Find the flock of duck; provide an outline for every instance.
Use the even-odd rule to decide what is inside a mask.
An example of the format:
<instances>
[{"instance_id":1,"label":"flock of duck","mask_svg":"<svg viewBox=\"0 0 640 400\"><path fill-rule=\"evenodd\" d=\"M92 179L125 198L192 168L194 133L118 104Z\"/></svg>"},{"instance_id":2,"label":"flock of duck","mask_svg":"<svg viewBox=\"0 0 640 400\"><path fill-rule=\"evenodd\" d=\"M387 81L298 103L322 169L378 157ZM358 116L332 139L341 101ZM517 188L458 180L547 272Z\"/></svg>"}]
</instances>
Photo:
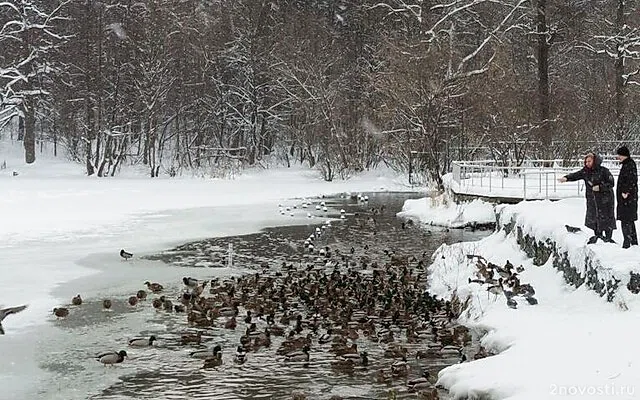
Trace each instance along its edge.
<instances>
[{"instance_id":1,"label":"flock of duck","mask_svg":"<svg viewBox=\"0 0 640 400\"><path fill-rule=\"evenodd\" d=\"M508 259L503 267L487 261L484 257L477 255L466 255L470 260L476 260L476 279L468 278L468 284L476 283L482 285L487 285L486 289L488 294L494 294L497 300L497 295L505 295L507 306L516 310L518 304L514 297L519 296L523 297L529 305L534 305L538 304L538 300L534 297L535 291L531 285L526 283L521 283L520 278L517 276L525 270L522 266L515 267Z\"/></svg>"},{"instance_id":2,"label":"flock of duck","mask_svg":"<svg viewBox=\"0 0 640 400\"><path fill-rule=\"evenodd\" d=\"M127 299L129 306L140 306L152 296L151 305L157 312L184 313L187 324L194 329L180 332L179 344L193 347L189 357L202 361L202 368L214 368L223 364L223 352L231 351L234 364L251 363L252 352L272 352L282 363L299 363L306 366L313 362L313 352L323 352L331 355L330 368L337 373L351 374L357 370L370 370L378 383L406 382L409 391L417 392L422 399L434 400L439 398L434 377L425 369L421 369L420 376L411 380L411 359L446 359L453 363L466 361L465 346L471 343L471 335L467 328L455 323L461 310L449 301L437 298L425 290L427 253L416 257L385 250L382 258L372 259L367 251L367 244L359 248L342 249L324 244L322 237L332 225L328 220L304 241L304 255L294 262L284 262L277 268L262 267L258 272L240 277L218 278L202 280L187 276L182 279L180 290L171 290L156 282L144 282L145 287ZM531 304L537 303L532 286L520 283L518 276L521 267L516 268L508 261L504 268L488 262L482 256L469 255L476 263L478 270L476 279L469 278L469 283L487 284L487 292L495 295L504 294L510 307L518 306L513 297L522 296ZM206 343L217 331L241 331L238 342L226 349L220 344ZM128 357L126 349L99 354L95 359L106 366L121 363ZM128 339L128 349L153 346L158 339L155 335ZM67 318L70 314L69 307L58 307L52 311L57 318ZM374 359L367 349L377 345L383 350ZM477 359L490 355L482 347L472 358ZM81 306L83 301L79 294L70 302L75 306ZM127 261L134 255L122 249L119 255ZM111 309L111 300L104 299L103 309ZM372 210L373 215L385 212L383 207ZM403 223L402 229L408 228L409 223ZM320 210L327 205L319 204Z\"/></svg>"}]
</instances>

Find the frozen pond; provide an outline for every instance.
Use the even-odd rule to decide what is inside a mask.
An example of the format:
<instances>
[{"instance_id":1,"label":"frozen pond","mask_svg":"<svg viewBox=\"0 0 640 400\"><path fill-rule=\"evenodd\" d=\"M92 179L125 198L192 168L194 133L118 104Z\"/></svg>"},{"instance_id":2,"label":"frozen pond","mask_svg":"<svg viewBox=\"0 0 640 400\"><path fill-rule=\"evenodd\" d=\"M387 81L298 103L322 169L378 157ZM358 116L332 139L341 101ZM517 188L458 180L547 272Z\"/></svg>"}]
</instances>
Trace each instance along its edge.
<instances>
[{"instance_id":1,"label":"frozen pond","mask_svg":"<svg viewBox=\"0 0 640 400\"><path fill-rule=\"evenodd\" d=\"M376 378L377 371L389 368L394 359L383 356L384 345L357 339L358 347L369 352L370 364L347 373L332 371L330 364L334 356L321 346L313 346L309 365L287 364L274 353L283 338L274 338L271 348L249 353L249 361L241 365L233 364L234 349L243 333L240 320L234 332L219 326L204 330L202 346L180 344L180 333L192 330L184 313L157 311L150 304L155 295L133 307L126 300L144 287L144 281L161 282L165 287L163 294L175 302L184 288L181 282L183 275L202 279L235 276L265 269L276 270L284 262L299 263L309 259L301 243L329 217L339 218L341 208L346 210L347 219L334 221L318 241L323 245L347 253L354 247L354 257L365 257L382 263L390 250L425 260L428 266L430 254L442 244L479 239L488 233L433 228L429 230L401 223L395 216L406 199L422 196L418 194L368 194L370 200L366 203L347 198L325 199L330 210L326 214L313 208L294 210L296 217L281 216L275 204L266 212L255 207L231 207L224 209L192 209L165 216L151 216L143 223L147 246L129 248L137 257L125 263L117 255L118 248L109 253L91 253L88 242L78 247L81 264L100 271L59 286L55 295L69 300L79 292L85 300L81 307L70 306L70 317L58 320L51 316L50 323L33 329L12 342L14 352L25 352L23 374L32 369L35 376L42 377L31 384L29 398L64 399L180 399L203 398L228 399L289 399L292 391L304 391L310 398L328 399L332 396L353 399L388 398L390 390L396 390L399 398L408 397L405 378L380 383ZM223 347L223 365L215 368L203 368L203 362L190 357L189 352L219 344ZM440 368L458 362L456 357L422 360L409 357L410 377L417 377L423 367L436 374ZM99 352L126 349L130 358L112 368L105 368L91 357ZM159 340L153 348L131 349L126 345L129 338L154 334ZM162 229L173 229L174 247L165 242L162 249L153 246L154 233ZM180 243L180 230L190 233L185 238L206 237L209 229L217 233L216 238ZM233 269L224 267L226 252L230 242L235 252ZM225 231L210 226L220 213L224 213ZM108 298L114 303L110 311L103 310L102 300ZM414 355L419 344L406 344L410 354ZM274 215L256 222L255 213ZM257 233L245 234L261 226L278 226L264 229ZM299 200L282 205L300 204ZM315 215L306 219L307 211ZM233 236L220 237L220 233Z\"/></svg>"}]
</instances>

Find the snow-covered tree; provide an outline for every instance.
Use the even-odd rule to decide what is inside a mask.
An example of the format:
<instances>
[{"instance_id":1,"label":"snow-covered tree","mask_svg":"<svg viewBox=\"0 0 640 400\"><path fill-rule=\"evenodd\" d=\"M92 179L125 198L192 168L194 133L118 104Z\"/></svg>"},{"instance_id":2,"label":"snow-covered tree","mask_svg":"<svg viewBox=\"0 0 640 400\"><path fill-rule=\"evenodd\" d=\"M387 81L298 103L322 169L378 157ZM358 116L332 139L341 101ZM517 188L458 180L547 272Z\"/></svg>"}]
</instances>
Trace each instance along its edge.
<instances>
[{"instance_id":1,"label":"snow-covered tree","mask_svg":"<svg viewBox=\"0 0 640 400\"><path fill-rule=\"evenodd\" d=\"M36 114L41 103L49 94L49 89L52 76L57 73L57 66L51 62L50 56L55 48L61 45L67 38L60 34L58 29L60 22L64 20L65 7L69 1L51 0L16 0L14 1L0 1L0 47L2 51L0 58L0 120L3 125L15 117L19 118L23 129L20 134L24 141L25 161L32 164L35 160L35 142Z\"/></svg>"}]
</instances>

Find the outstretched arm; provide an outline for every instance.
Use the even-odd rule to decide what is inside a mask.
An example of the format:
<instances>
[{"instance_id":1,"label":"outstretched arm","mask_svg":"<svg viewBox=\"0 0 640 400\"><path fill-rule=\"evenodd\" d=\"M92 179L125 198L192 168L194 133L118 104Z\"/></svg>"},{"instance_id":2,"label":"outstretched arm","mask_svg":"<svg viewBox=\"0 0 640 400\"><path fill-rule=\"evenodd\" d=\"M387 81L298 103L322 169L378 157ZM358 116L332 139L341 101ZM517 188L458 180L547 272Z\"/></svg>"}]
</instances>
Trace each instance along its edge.
<instances>
[{"instance_id":1,"label":"outstretched arm","mask_svg":"<svg viewBox=\"0 0 640 400\"><path fill-rule=\"evenodd\" d=\"M569 182L581 180L585 178L585 173L584 168L580 170L569 174L565 176L564 175L565 180Z\"/></svg>"}]
</instances>

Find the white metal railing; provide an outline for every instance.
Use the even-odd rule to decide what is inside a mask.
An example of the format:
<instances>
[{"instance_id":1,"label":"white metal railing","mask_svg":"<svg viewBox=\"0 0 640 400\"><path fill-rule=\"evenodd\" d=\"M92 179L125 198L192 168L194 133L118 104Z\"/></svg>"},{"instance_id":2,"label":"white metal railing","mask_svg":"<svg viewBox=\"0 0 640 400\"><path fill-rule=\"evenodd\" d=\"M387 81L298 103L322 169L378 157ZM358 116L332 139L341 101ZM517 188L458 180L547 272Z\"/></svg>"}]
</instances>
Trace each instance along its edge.
<instances>
[{"instance_id":1,"label":"white metal railing","mask_svg":"<svg viewBox=\"0 0 640 400\"><path fill-rule=\"evenodd\" d=\"M469 161L456 161L452 163L452 177L457 186L456 191L463 194L480 195L495 197L507 197L527 199L556 199L583 196L585 185L581 182L559 183L558 179L567 174L582 168L583 160L525 160L519 165L504 165L493 160ZM603 156L603 165L610 169L616 180L620 167L614 156Z\"/></svg>"}]
</instances>

